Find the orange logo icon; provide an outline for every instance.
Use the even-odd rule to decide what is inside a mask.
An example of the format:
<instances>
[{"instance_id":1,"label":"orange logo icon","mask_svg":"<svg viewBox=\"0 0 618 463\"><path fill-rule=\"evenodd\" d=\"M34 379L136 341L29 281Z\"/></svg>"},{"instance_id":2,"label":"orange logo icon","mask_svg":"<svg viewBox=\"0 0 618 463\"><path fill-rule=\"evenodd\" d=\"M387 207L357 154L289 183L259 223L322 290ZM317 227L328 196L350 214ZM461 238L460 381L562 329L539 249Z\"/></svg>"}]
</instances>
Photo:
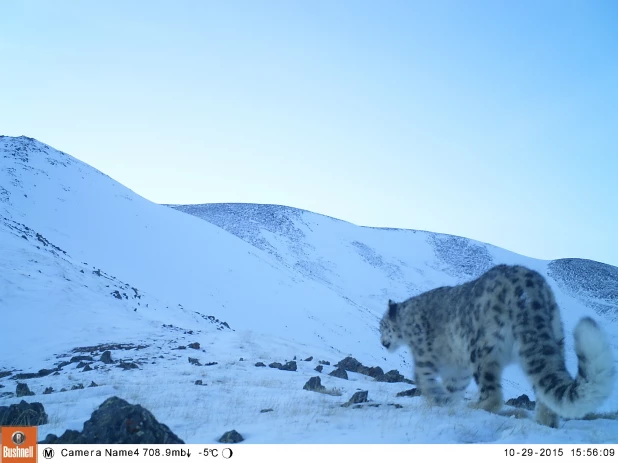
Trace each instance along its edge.
<instances>
[{"instance_id":1,"label":"orange logo icon","mask_svg":"<svg viewBox=\"0 0 618 463\"><path fill-rule=\"evenodd\" d=\"M37 463L37 427L0 427L1 441L0 463Z\"/></svg>"}]
</instances>

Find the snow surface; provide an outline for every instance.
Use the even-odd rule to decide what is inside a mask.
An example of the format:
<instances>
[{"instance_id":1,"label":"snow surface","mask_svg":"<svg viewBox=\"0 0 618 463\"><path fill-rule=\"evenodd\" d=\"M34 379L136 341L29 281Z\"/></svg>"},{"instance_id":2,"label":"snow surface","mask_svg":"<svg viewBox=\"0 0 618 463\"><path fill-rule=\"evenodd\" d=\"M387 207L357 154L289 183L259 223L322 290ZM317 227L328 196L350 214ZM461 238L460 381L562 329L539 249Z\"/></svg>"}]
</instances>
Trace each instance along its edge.
<instances>
[{"instance_id":1,"label":"snow surface","mask_svg":"<svg viewBox=\"0 0 618 463\"><path fill-rule=\"evenodd\" d=\"M70 156L28 137L0 137L0 372L12 372L0 380L0 406L21 401L12 395L17 382L26 382L36 395L25 399L43 402L51 422L39 428L40 435L81 428L94 409L112 394L145 406L187 443L214 443L226 430L237 429L249 443L603 443L616 442L617 419L565 420L559 429L548 429L527 418L513 418L470 409L466 402L445 408L428 407L420 397L396 397L397 393L411 388L411 384L377 382L363 374L349 373L349 380L328 376L334 364L350 354L367 366L397 369L410 379L413 365L406 350L391 356L380 345L377 326L388 299L401 300L436 286L456 284L469 279L496 263L522 263L546 275L561 307L567 335L567 359L570 372L577 371L571 330L583 314L602 320L616 352L618 328L610 315L617 309L611 297L603 298L605 311L595 312L584 294L566 280L553 280L548 263L464 238L418 231L367 228L305 211L280 206L246 205L163 206L151 203L100 172ZM91 372L69 362L57 374L17 381L14 375L53 368L77 355L92 355ZM503 383L506 398L532 393L519 368L508 369ZM357 390L369 390L369 402L358 408L340 406ZM319 376L332 395L302 390L310 377ZM254 364L289 361L296 357L298 371L284 371ZM615 412L618 408L616 391L599 412ZM108 347L117 363L106 366L98 357ZM120 361L137 363L139 369L119 369ZM321 374L314 370L320 360L331 362ZM476 390L471 385L466 397L473 400ZM55 392L42 394L50 386Z\"/></svg>"}]
</instances>

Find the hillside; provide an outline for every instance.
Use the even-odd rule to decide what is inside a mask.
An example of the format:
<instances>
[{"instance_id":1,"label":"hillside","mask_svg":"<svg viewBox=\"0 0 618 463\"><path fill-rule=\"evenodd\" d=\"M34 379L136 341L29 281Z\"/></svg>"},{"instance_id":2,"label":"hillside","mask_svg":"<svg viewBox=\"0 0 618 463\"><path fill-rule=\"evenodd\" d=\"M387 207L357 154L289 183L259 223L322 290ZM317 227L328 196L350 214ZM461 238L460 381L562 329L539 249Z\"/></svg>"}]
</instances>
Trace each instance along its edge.
<instances>
[{"instance_id":1,"label":"hillside","mask_svg":"<svg viewBox=\"0 0 618 463\"><path fill-rule=\"evenodd\" d=\"M335 364L350 354L367 366L396 369L409 379L413 369L407 352L389 356L380 345L377 326L388 298L400 300L433 287L466 281L496 263L521 263L546 274L564 313L569 367L575 368L571 331L577 319L584 314L603 319L616 349L616 268L577 260L547 262L528 258L474 240L419 231L367 228L302 210L278 206L219 204L169 207L152 203L77 159L29 137L0 137L0 240L3 258L0 262L0 309L5 326L0 350L0 405L20 402L13 391L24 380L53 418L40 433L78 429L96 405L112 394L148 407L187 442L212 442L229 427L244 431L249 443L468 442L606 442L618 433L616 420L569 421L559 430L541 429L529 419L517 420L460 407L442 410L428 409L419 397L397 397L397 393L410 388L407 382L385 382L351 371L347 380L330 376ZM504 387L508 398L532 391L515 368L506 375ZM340 406L358 389L368 390L372 406L345 409ZM312 393L302 389L306 381L317 374L334 395ZM256 366L296 361L296 371ZM616 393L601 411L618 410ZM104 363L100 355L109 350L115 363Z\"/></svg>"}]
</instances>

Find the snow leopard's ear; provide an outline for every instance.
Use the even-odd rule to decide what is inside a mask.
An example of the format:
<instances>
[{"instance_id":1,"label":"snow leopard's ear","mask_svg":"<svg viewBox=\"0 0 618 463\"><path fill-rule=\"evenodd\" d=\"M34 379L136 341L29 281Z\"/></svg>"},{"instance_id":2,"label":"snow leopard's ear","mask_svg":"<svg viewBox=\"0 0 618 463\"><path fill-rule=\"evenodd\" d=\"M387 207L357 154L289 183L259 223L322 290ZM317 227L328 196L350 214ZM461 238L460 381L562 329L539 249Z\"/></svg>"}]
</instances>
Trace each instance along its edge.
<instances>
[{"instance_id":1,"label":"snow leopard's ear","mask_svg":"<svg viewBox=\"0 0 618 463\"><path fill-rule=\"evenodd\" d=\"M388 303L389 311L388 309L388 314L391 319L393 319L396 317L397 309L397 304L391 300L389 299Z\"/></svg>"}]
</instances>

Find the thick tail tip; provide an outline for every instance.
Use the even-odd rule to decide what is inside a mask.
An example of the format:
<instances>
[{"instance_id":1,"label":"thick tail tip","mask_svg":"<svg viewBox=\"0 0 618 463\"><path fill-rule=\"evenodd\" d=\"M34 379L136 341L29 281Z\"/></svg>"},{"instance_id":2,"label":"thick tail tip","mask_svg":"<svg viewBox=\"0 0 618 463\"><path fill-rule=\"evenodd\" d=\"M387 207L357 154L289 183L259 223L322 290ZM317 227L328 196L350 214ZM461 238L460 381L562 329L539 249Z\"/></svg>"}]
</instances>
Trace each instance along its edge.
<instances>
[{"instance_id":1,"label":"thick tail tip","mask_svg":"<svg viewBox=\"0 0 618 463\"><path fill-rule=\"evenodd\" d=\"M610 395L615 374L614 361L611 346L604 332L592 318L588 317L584 317L577 324L574 331L576 353L583 365L579 365L585 368L587 379L596 385L596 393L601 396Z\"/></svg>"},{"instance_id":2,"label":"thick tail tip","mask_svg":"<svg viewBox=\"0 0 618 463\"><path fill-rule=\"evenodd\" d=\"M584 317L579 321L574 330L575 346L578 355L583 354L589 357L598 355L612 349L611 348L605 335L594 320L589 317Z\"/></svg>"}]
</instances>

